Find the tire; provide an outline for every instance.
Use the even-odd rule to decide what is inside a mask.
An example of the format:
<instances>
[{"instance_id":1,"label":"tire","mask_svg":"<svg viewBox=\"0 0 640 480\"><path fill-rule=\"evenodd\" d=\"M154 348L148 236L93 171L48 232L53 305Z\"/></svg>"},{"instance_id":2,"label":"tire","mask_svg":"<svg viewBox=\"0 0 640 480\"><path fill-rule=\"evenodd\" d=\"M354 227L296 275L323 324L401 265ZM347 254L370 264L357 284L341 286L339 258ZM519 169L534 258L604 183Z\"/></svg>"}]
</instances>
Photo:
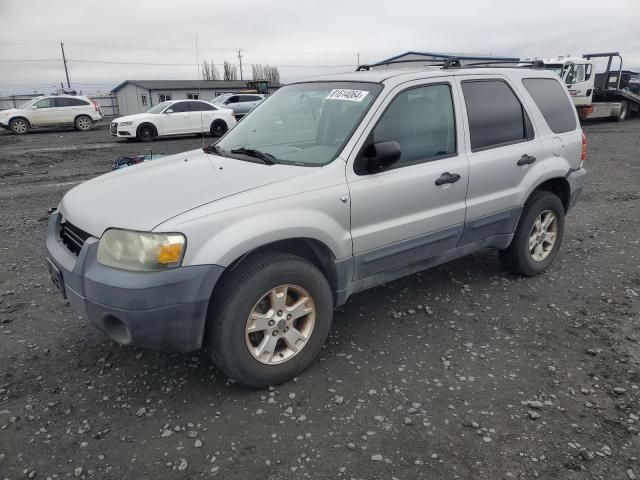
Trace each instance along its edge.
<instances>
[{"instance_id":1,"label":"tire","mask_svg":"<svg viewBox=\"0 0 640 480\"><path fill-rule=\"evenodd\" d=\"M228 129L228 127L225 121L221 120L218 119L213 122L210 128L210 132L212 136L216 137L220 137L225 134Z\"/></svg>"},{"instance_id":2,"label":"tire","mask_svg":"<svg viewBox=\"0 0 640 480\"><path fill-rule=\"evenodd\" d=\"M93 127L93 121L89 116L85 115L79 115L75 120L75 128L80 131L88 131L92 129Z\"/></svg>"},{"instance_id":3,"label":"tire","mask_svg":"<svg viewBox=\"0 0 640 480\"><path fill-rule=\"evenodd\" d=\"M24 118L19 117L12 119L9 125L10 130L14 133L20 135L28 133L30 131L31 127L30 123Z\"/></svg>"},{"instance_id":4,"label":"tire","mask_svg":"<svg viewBox=\"0 0 640 480\"><path fill-rule=\"evenodd\" d=\"M213 362L228 377L247 387L258 388L279 384L291 379L308 367L319 353L326 339L332 323L334 304L331 288L323 273L305 259L290 254L276 253L264 253L249 259L223 277L221 288L214 293L209 308L206 332L206 348ZM306 307L313 306L312 313L303 313L300 317L287 320L287 308L297 301L302 301L300 292L307 295L311 302L304 303ZM259 311L273 317L273 326L269 327L266 318L253 333L247 333L251 313ZM284 298L285 306L280 317L277 303L267 294L275 290L282 295L285 284L288 288ZM289 347L288 335L306 332L306 339L295 340L301 342L297 352ZM263 343L272 345L273 349L267 347L261 356L257 353Z\"/></svg>"},{"instance_id":5,"label":"tire","mask_svg":"<svg viewBox=\"0 0 640 480\"><path fill-rule=\"evenodd\" d=\"M622 101L620 109L617 116L613 118L616 119L614 120L618 122L622 122L627 119L629 110L629 106L627 102L626 101Z\"/></svg>"},{"instance_id":6,"label":"tire","mask_svg":"<svg viewBox=\"0 0 640 480\"><path fill-rule=\"evenodd\" d=\"M538 275L548 268L557 256L561 245L564 232L565 216L564 207L558 196L548 191L535 191L527 202L515 232L514 238L507 249L500 251L500 257L503 264L507 269L519 275L530 276ZM555 215L555 223L549 224L547 232L536 235L535 231L539 228L536 222L540 218L544 221L550 221ZM555 232L554 242L550 244L551 234ZM552 216L548 216L547 212L551 212Z\"/></svg>"},{"instance_id":7,"label":"tire","mask_svg":"<svg viewBox=\"0 0 640 480\"><path fill-rule=\"evenodd\" d=\"M148 142L152 141L156 138L157 134L156 128L149 124L144 124L137 128L136 138L143 142Z\"/></svg>"}]
</instances>

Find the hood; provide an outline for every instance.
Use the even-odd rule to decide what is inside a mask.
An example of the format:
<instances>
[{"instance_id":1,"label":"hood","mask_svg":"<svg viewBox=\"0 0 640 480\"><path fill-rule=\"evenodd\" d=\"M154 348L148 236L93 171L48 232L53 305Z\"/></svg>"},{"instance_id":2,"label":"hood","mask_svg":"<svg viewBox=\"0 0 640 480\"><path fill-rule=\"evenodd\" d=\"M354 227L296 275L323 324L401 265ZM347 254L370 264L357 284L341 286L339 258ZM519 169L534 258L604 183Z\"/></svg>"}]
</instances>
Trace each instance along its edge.
<instances>
[{"instance_id":1,"label":"hood","mask_svg":"<svg viewBox=\"0 0 640 480\"><path fill-rule=\"evenodd\" d=\"M20 111L20 109L15 108L11 108L13 109L0 110L0 117L3 116L9 116Z\"/></svg>"},{"instance_id":2,"label":"hood","mask_svg":"<svg viewBox=\"0 0 640 480\"><path fill-rule=\"evenodd\" d=\"M112 227L146 231L150 231L158 225L175 216L213 201L249 190L311 172L312 168L288 165L267 165L206 154L201 149L143 163L121 170L117 170L95 178L73 188L62 199L59 209L63 216L76 226L96 237L100 237L105 230Z\"/></svg>"},{"instance_id":3,"label":"hood","mask_svg":"<svg viewBox=\"0 0 640 480\"><path fill-rule=\"evenodd\" d=\"M134 121L134 122L138 120L149 119L150 116L156 115L157 114L149 113L137 113L139 114L134 114L116 118L116 119L112 120L112 123L120 123L124 121Z\"/></svg>"}]
</instances>

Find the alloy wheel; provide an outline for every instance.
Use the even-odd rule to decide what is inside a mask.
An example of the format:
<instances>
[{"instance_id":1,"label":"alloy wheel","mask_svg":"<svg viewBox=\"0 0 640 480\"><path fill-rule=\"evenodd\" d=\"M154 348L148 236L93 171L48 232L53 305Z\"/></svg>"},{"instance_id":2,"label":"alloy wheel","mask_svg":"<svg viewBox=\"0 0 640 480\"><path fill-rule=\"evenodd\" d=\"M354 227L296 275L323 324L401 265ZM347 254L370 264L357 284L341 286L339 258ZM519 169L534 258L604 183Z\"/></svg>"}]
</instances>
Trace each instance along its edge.
<instances>
[{"instance_id":1,"label":"alloy wheel","mask_svg":"<svg viewBox=\"0 0 640 480\"><path fill-rule=\"evenodd\" d=\"M275 365L284 363L299 353L306 345L312 334L316 317L316 309L313 299L301 286L286 284L274 288L264 294L254 306L245 324L245 335L246 345L253 358L266 365Z\"/></svg>"},{"instance_id":2,"label":"alloy wheel","mask_svg":"<svg viewBox=\"0 0 640 480\"><path fill-rule=\"evenodd\" d=\"M532 228L529 239L529 254L534 261L540 262L546 259L552 251L556 242L558 230L558 220L556 214L551 210L545 210L537 217Z\"/></svg>"}]
</instances>

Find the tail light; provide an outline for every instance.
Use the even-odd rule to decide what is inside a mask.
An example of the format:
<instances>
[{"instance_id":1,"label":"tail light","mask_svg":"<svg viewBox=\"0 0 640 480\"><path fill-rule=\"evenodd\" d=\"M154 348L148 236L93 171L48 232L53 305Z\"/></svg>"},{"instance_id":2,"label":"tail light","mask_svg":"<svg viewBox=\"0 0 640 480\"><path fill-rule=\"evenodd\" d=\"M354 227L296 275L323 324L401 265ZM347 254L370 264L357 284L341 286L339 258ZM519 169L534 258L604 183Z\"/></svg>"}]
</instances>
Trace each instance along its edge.
<instances>
[{"instance_id":1,"label":"tail light","mask_svg":"<svg viewBox=\"0 0 640 480\"><path fill-rule=\"evenodd\" d=\"M96 112L101 112L101 108L99 104L95 101L92 99L89 100L92 102L92 103Z\"/></svg>"},{"instance_id":2,"label":"tail light","mask_svg":"<svg viewBox=\"0 0 640 480\"><path fill-rule=\"evenodd\" d=\"M583 132L582 134L582 138L581 155L580 159L581 163L580 166L582 167L583 162L586 160L587 148L587 141L586 136Z\"/></svg>"}]
</instances>

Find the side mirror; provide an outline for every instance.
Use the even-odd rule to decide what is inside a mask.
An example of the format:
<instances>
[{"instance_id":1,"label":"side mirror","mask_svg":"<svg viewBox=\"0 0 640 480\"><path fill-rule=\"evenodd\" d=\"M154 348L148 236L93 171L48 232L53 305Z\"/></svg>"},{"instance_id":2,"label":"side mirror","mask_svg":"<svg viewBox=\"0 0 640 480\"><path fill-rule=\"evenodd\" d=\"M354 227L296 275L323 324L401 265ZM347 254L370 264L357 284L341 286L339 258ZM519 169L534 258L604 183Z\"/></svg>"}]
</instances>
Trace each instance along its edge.
<instances>
[{"instance_id":1,"label":"side mirror","mask_svg":"<svg viewBox=\"0 0 640 480\"><path fill-rule=\"evenodd\" d=\"M362 174L379 172L387 168L397 162L401 157L401 149L398 141L385 141L368 145L364 150L358 164L358 173Z\"/></svg>"},{"instance_id":2,"label":"side mirror","mask_svg":"<svg viewBox=\"0 0 640 480\"><path fill-rule=\"evenodd\" d=\"M32 110L37 110L38 108L38 107L34 105L34 106L29 107L31 111Z\"/></svg>"}]
</instances>

